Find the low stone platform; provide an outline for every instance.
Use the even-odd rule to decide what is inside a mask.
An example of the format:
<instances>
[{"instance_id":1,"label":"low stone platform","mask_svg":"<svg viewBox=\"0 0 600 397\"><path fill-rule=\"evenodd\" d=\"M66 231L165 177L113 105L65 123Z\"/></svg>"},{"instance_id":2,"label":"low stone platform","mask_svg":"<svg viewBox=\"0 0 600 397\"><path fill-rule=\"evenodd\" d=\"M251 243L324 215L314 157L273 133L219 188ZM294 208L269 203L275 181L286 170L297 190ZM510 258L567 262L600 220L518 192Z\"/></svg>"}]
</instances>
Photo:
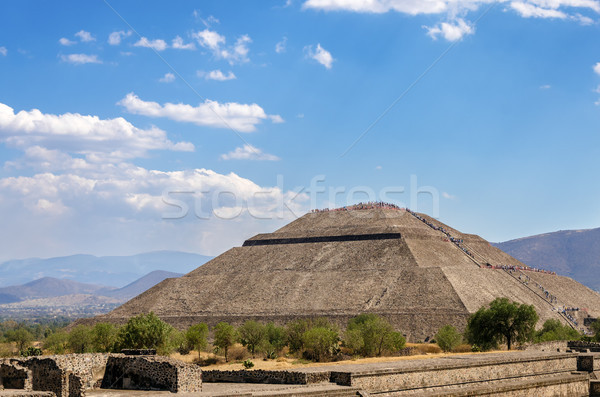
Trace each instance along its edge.
<instances>
[{"instance_id":1,"label":"low stone platform","mask_svg":"<svg viewBox=\"0 0 600 397\"><path fill-rule=\"evenodd\" d=\"M305 397L314 396L343 397L358 396L358 389L350 387L341 386L325 383L310 385L285 385L263 384L205 383L203 386L203 391L198 393L178 393L177 396L188 397L232 397L236 396L253 397L265 396L274 397L288 397L301 396ZM141 391L119 390L95 390L87 393L86 396L91 397L139 397L143 396L154 397L168 396L173 394L165 391Z\"/></svg>"}]
</instances>

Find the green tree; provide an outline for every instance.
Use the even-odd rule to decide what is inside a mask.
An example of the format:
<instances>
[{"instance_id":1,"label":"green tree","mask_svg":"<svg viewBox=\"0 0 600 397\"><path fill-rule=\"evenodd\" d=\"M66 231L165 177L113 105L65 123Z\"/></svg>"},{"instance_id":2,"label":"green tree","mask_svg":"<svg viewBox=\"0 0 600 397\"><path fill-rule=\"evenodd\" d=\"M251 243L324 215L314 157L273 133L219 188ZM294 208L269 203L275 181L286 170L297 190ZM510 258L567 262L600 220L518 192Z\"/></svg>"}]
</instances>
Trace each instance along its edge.
<instances>
[{"instance_id":1,"label":"green tree","mask_svg":"<svg viewBox=\"0 0 600 397\"><path fill-rule=\"evenodd\" d=\"M305 354L309 357L317 361L322 361L331 356L337 347L339 340L339 336L337 331L331 327L318 326L308 329L303 335L303 344L305 348Z\"/></svg>"},{"instance_id":2,"label":"green tree","mask_svg":"<svg viewBox=\"0 0 600 397\"><path fill-rule=\"evenodd\" d=\"M516 302L512 302L505 298L498 298L490 303L489 308L483 306L469 318L467 326L466 335L469 343L477 346L483 350L488 350L492 348L496 348L500 342L506 342L508 350L510 350L514 342L521 343L533 339L535 332L535 326L539 318L533 305L520 304Z\"/></svg>"},{"instance_id":3,"label":"green tree","mask_svg":"<svg viewBox=\"0 0 600 397\"><path fill-rule=\"evenodd\" d=\"M286 325L286 343L291 353L302 351L304 347L303 338L304 333L310 329L310 325L308 320L304 319L297 319L290 322Z\"/></svg>"},{"instance_id":4,"label":"green tree","mask_svg":"<svg viewBox=\"0 0 600 397\"><path fill-rule=\"evenodd\" d=\"M189 347L193 349L198 351L198 358L200 358L200 354L201 350L205 349L207 345L207 339L209 331L207 324L203 323L199 323L189 327L185 333L185 339Z\"/></svg>"},{"instance_id":5,"label":"green tree","mask_svg":"<svg viewBox=\"0 0 600 397\"><path fill-rule=\"evenodd\" d=\"M558 319L550 319L545 322L540 330L536 332L535 341L540 342L558 340L578 340L581 338L581 334L576 330L567 325L563 325Z\"/></svg>"},{"instance_id":6,"label":"green tree","mask_svg":"<svg viewBox=\"0 0 600 397\"><path fill-rule=\"evenodd\" d=\"M72 329L69 333L67 340L67 345L70 350L75 353L84 353L92 351L93 346L92 337L92 329L88 326L82 325L78 325Z\"/></svg>"},{"instance_id":7,"label":"green tree","mask_svg":"<svg viewBox=\"0 0 600 397\"><path fill-rule=\"evenodd\" d=\"M220 322L215 326L214 333L214 345L223 350L224 352L226 362L228 362L228 351L229 347L233 346L236 340L237 336L235 328L229 324L225 322Z\"/></svg>"},{"instance_id":8,"label":"green tree","mask_svg":"<svg viewBox=\"0 0 600 397\"><path fill-rule=\"evenodd\" d=\"M15 342L17 347L18 351L24 350L33 340L33 336L31 332L24 327L20 327L15 329L6 331L4 335L7 341L11 342Z\"/></svg>"},{"instance_id":9,"label":"green tree","mask_svg":"<svg viewBox=\"0 0 600 397\"><path fill-rule=\"evenodd\" d=\"M276 354L281 351L286 344L286 333L284 328L276 326L274 323L270 322L265 325L265 337L261 350L264 351L267 358L276 358Z\"/></svg>"},{"instance_id":10,"label":"green tree","mask_svg":"<svg viewBox=\"0 0 600 397\"><path fill-rule=\"evenodd\" d=\"M47 336L43 343L43 347L47 350L53 354L64 354L67 347L68 334L63 331L60 331L52 333Z\"/></svg>"},{"instance_id":11,"label":"green tree","mask_svg":"<svg viewBox=\"0 0 600 397\"><path fill-rule=\"evenodd\" d=\"M253 320L247 320L243 325L238 328L239 339L243 346L245 346L254 358L256 349L261 347L265 341L266 335L266 330L265 326Z\"/></svg>"},{"instance_id":12,"label":"green tree","mask_svg":"<svg viewBox=\"0 0 600 397\"><path fill-rule=\"evenodd\" d=\"M357 353L367 357L374 356L381 356L384 351L396 351L402 348L405 344L405 340L400 333L396 332L388 321L375 314L361 314L351 319L348 324L345 335L344 340L345 345Z\"/></svg>"},{"instance_id":13,"label":"green tree","mask_svg":"<svg viewBox=\"0 0 600 397\"><path fill-rule=\"evenodd\" d=\"M98 323L94 325L91 331L92 337L92 343L94 351L99 352L109 352L113 350L116 342L117 334L117 328L114 324L110 323Z\"/></svg>"},{"instance_id":14,"label":"green tree","mask_svg":"<svg viewBox=\"0 0 600 397\"><path fill-rule=\"evenodd\" d=\"M451 325L445 325L439 329L435 336L435 339L439 347L445 352L449 352L461 343L462 337L460 333Z\"/></svg>"},{"instance_id":15,"label":"green tree","mask_svg":"<svg viewBox=\"0 0 600 397\"><path fill-rule=\"evenodd\" d=\"M146 314L141 314L131 318L124 326L119 329L117 336L117 345L118 349L156 349L161 354L170 354L169 337L173 329L170 325L164 322L152 312Z\"/></svg>"}]
</instances>

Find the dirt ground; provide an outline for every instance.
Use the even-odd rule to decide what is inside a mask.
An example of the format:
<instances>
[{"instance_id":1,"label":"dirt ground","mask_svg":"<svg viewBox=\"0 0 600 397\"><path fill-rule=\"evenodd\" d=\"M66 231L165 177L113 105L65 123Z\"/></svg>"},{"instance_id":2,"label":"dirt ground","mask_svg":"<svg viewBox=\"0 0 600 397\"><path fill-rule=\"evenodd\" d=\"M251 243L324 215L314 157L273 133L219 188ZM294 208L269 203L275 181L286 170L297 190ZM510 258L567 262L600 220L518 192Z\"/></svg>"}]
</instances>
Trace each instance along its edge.
<instances>
[{"instance_id":1,"label":"dirt ground","mask_svg":"<svg viewBox=\"0 0 600 397\"><path fill-rule=\"evenodd\" d=\"M279 357L273 360L265 360L257 355L254 359L248 357L254 364L253 370L281 370L302 368L307 367L330 366L334 365L363 364L385 362L392 362L408 360L427 359L439 358L456 355L476 355L481 353L470 352L466 353L430 353L396 357L391 356L381 357L359 358L355 359L330 362L317 363L292 357ZM244 369L243 360L235 360L231 359L228 363L224 363L224 357L216 355L212 353L201 352L202 359L213 358L217 358L219 363L201 367L204 369L217 370L240 370ZM198 356L198 352L194 351L187 355L182 355L178 353L173 353L170 357L191 363L197 360ZM416 347L420 345L407 343L406 347ZM495 352L499 353L507 351L490 351L489 353Z\"/></svg>"}]
</instances>

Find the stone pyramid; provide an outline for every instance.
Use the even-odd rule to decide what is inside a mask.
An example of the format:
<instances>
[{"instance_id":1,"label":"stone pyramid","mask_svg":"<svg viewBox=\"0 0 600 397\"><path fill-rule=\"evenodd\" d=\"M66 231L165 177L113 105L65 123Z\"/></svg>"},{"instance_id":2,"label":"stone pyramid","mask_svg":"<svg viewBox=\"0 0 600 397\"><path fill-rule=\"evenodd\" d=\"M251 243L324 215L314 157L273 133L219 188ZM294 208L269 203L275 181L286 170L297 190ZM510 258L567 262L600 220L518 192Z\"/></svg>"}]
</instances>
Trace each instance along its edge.
<instances>
[{"instance_id":1,"label":"stone pyramid","mask_svg":"<svg viewBox=\"0 0 600 397\"><path fill-rule=\"evenodd\" d=\"M531 269L476 235L462 233L425 215L391 207L377 205L347 209L308 213L273 233L257 235L180 278L166 280L105 315L96 317L93 321L109 321L122 323L132 316L152 311L164 320L180 328L202 321L214 326L219 320L239 324L248 319L284 323L295 318L325 316L343 326L349 318L364 312L375 312L387 318L412 341L423 340L434 335L441 326L449 323L464 329L468 316L482 306L499 297L534 305L541 319L539 326L547 319L556 318L577 328L583 327L584 317L600 315L600 295L569 278ZM562 307L582 309L562 313Z\"/></svg>"}]
</instances>

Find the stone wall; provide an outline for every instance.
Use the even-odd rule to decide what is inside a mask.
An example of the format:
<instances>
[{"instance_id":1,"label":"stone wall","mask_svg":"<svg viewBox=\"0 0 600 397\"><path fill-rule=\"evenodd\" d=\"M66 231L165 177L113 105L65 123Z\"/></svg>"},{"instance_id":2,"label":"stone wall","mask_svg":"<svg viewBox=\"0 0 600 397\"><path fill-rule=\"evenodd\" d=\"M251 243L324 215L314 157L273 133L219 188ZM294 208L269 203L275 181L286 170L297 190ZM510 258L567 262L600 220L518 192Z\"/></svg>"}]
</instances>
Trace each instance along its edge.
<instances>
[{"instance_id":1,"label":"stone wall","mask_svg":"<svg viewBox=\"0 0 600 397\"><path fill-rule=\"evenodd\" d=\"M198 366L184 363L178 360L158 356L137 356L111 355L108 360L101 388L112 389L158 390L167 390L173 392L200 392L202 388L202 372Z\"/></svg>"},{"instance_id":2,"label":"stone wall","mask_svg":"<svg viewBox=\"0 0 600 397\"><path fill-rule=\"evenodd\" d=\"M356 387L371 391L384 391L393 390L397 391L424 390L455 385L471 385L477 382L484 382L490 384L496 381L504 381L511 378L526 378L533 379L551 374L560 374L569 373L577 369L577 354L561 354L551 356L528 359L504 360L494 360L487 362L464 364L438 365L428 365L418 368L399 368L366 372L332 372L331 377L337 384Z\"/></svg>"},{"instance_id":3,"label":"stone wall","mask_svg":"<svg viewBox=\"0 0 600 397\"><path fill-rule=\"evenodd\" d=\"M31 371L28 369L22 366L16 361L15 361L10 364L6 363L0 363L0 389L6 388L7 389L15 389L32 390L31 377Z\"/></svg>"},{"instance_id":4,"label":"stone wall","mask_svg":"<svg viewBox=\"0 0 600 397\"><path fill-rule=\"evenodd\" d=\"M255 370L234 370L230 371L210 370L205 370L202 372L203 382L209 383L220 382L243 383L285 384L293 384L304 385L325 382L330 382L330 371L303 372L293 371L277 371Z\"/></svg>"},{"instance_id":5,"label":"stone wall","mask_svg":"<svg viewBox=\"0 0 600 397\"><path fill-rule=\"evenodd\" d=\"M529 345L525 346L524 350L529 351L533 351L562 352L566 352L567 348L567 341L549 341L547 342L542 342Z\"/></svg>"},{"instance_id":6,"label":"stone wall","mask_svg":"<svg viewBox=\"0 0 600 397\"><path fill-rule=\"evenodd\" d=\"M168 390L172 392L192 392L201 391L201 371L198 366L185 363L165 357L153 356L131 356L107 354L70 354L68 355L46 356L23 358L15 358L0 360L0 385L7 389L19 389L33 391L48 391L59 397L73 397L84 396L86 391L102 387L111 388Z\"/></svg>"}]
</instances>

